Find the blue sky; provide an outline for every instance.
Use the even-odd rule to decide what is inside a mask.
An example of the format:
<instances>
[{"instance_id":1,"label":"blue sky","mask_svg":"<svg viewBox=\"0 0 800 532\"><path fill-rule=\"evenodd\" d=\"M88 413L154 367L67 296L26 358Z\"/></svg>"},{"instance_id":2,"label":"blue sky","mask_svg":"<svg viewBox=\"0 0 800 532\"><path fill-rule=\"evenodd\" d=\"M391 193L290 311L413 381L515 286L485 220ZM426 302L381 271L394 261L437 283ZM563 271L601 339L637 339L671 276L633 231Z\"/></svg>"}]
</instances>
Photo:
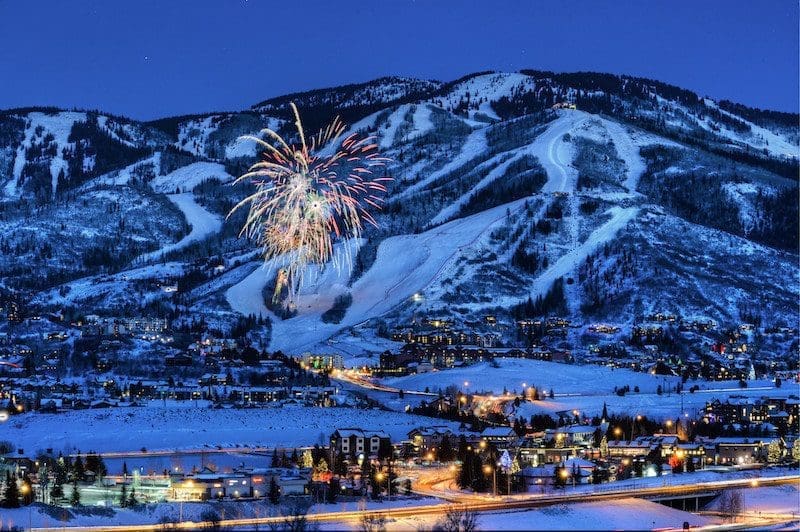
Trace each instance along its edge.
<instances>
[{"instance_id":1,"label":"blue sky","mask_svg":"<svg viewBox=\"0 0 800 532\"><path fill-rule=\"evenodd\" d=\"M144 119L170 115L245 108L266 98L296 91L368 80L389 74L448 80L479 70L513 71L523 68L562 71L590 70L645 76L682 86L716 98L726 98L760 108L798 111L798 4L795 0L747 1L524 1L394 1L390 0L273 2L250 0L22 1L0 0L0 108L34 105L93 108Z\"/></svg>"}]
</instances>

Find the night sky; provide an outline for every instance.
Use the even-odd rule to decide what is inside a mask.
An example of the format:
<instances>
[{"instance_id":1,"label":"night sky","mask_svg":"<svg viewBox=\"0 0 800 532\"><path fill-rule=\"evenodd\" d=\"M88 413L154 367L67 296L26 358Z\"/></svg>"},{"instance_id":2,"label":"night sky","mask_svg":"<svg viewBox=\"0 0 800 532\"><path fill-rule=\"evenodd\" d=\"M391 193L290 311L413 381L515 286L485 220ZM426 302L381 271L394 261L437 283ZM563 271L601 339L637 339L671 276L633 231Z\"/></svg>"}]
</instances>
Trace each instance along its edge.
<instances>
[{"instance_id":1,"label":"night sky","mask_svg":"<svg viewBox=\"0 0 800 532\"><path fill-rule=\"evenodd\" d=\"M795 0L661 1L415 1L365 0L361 2L312 0L275 2L234 0L24 1L0 0L0 108L40 105L97 109L142 119L180 114L243 109L263 99L292 92L367 80L392 75L449 80L480 70L514 71L524 68L561 71L590 70L651 77L717 98L726 98L752 106L796 112L798 108L798 4Z\"/></svg>"}]
</instances>

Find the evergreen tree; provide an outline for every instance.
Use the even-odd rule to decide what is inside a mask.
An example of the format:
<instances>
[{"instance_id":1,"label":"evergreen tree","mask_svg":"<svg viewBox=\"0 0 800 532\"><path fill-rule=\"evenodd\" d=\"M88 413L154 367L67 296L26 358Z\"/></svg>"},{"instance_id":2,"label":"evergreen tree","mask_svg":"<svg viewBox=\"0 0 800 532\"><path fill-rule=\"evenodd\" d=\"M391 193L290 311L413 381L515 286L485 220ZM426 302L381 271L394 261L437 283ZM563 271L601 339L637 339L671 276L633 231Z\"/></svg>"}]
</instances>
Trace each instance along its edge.
<instances>
[{"instance_id":1,"label":"evergreen tree","mask_svg":"<svg viewBox=\"0 0 800 532\"><path fill-rule=\"evenodd\" d=\"M135 486L132 486L128 500L128 506L130 507L134 507L138 505L139 503L136 494Z\"/></svg>"},{"instance_id":2,"label":"evergreen tree","mask_svg":"<svg viewBox=\"0 0 800 532\"><path fill-rule=\"evenodd\" d=\"M280 489L274 477L271 477L270 482L268 493L268 498L271 504L276 505L280 502Z\"/></svg>"},{"instance_id":3,"label":"evergreen tree","mask_svg":"<svg viewBox=\"0 0 800 532\"><path fill-rule=\"evenodd\" d=\"M81 502L81 497L80 493L76 479L73 479L71 496L70 497L70 505L74 507L80 506Z\"/></svg>"},{"instance_id":4,"label":"evergreen tree","mask_svg":"<svg viewBox=\"0 0 800 532\"><path fill-rule=\"evenodd\" d=\"M79 481L83 481L85 477L85 467L82 459L80 454L78 454L73 465L73 478Z\"/></svg>"},{"instance_id":5,"label":"evergreen tree","mask_svg":"<svg viewBox=\"0 0 800 532\"><path fill-rule=\"evenodd\" d=\"M20 502L19 497L20 495L16 475L7 472L6 476L5 489L2 501L2 506L6 508L20 508Z\"/></svg>"},{"instance_id":6,"label":"evergreen tree","mask_svg":"<svg viewBox=\"0 0 800 532\"><path fill-rule=\"evenodd\" d=\"M271 461L271 466L272 468L276 468L280 466L279 458L278 454L277 449L274 449Z\"/></svg>"},{"instance_id":7,"label":"evergreen tree","mask_svg":"<svg viewBox=\"0 0 800 532\"><path fill-rule=\"evenodd\" d=\"M328 484L328 489L326 495L326 502L330 504L334 504L338 497L340 489L341 489L339 479L335 478L331 478Z\"/></svg>"},{"instance_id":8,"label":"evergreen tree","mask_svg":"<svg viewBox=\"0 0 800 532\"><path fill-rule=\"evenodd\" d=\"M54 482L52 487L50 491L50 495L51 499L57 501L63 498L64 494L63 487L63 483Z\"/></svg>"},{"instance_id":9,"label":"evergreen tree","mask_svg":"<svg viewBox=\"0 0 800 532\"><path fill-rule=\"evenodd\" d=\"M121 488L120 497L119 503L120 507L124 508L128 506L128 496L127 487L125 483L123 483Z\"/></svg>"},{"instance_id":10,"label":"evergreen tree","mask_svg":"<svg viewBox=\"0 0 800 532\"><path fill-rule=\"evenodd\" d=\"M453 460L454 456L454 452L449 437L445 436L443 439L439 448L438 457L440 462L449 462Z\"/></svg>"}]
</instances>

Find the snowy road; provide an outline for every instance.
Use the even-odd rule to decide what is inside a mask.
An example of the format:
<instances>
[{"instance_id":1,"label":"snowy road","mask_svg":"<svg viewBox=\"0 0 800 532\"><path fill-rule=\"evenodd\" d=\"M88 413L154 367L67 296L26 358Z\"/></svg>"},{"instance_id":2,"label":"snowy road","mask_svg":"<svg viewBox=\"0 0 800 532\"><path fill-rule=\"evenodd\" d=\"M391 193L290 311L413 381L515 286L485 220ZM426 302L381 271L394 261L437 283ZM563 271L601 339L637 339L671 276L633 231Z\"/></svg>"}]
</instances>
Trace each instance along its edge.
<instances>
[{"instance_id":1,"label":"snowy road","mask_svg":"<svg viewBox=\"0 0 800 532\"><path fill-rule=\"evenodd\" d=\"M139 256L135 261L144 262L157 259L170 252L181 249L193 243L204 239L211 235L219 232L222 226L222 221L220 217L209 212L195 201L193 193L170 194L166 197L181 210L191 228L190 232L177 242L168 245L158 250Z\"/></svg>"}]
</instances>

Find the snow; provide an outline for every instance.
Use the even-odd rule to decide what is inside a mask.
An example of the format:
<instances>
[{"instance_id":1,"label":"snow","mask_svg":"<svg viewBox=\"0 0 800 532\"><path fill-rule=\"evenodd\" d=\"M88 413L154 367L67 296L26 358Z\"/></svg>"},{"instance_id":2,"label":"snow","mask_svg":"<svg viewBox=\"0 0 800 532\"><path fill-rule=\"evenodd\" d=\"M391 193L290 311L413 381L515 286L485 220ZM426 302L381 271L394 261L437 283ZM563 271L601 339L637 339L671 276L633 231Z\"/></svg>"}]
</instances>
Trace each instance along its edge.
<instances>
[{"instance_id":1,"label":"snow","mask_svg":"<svg viewBox=\"0 0 800 532\"><path fill-rule=\"evenodd\" d=\"M246 277L241 281L226 290L225 295L227 302L233 310L247 316L251 315L261 317L266 317L271 315L264 302L263 290L267 283L273 276L274 272L266 265L262 262L259 262L257 267Z\"/></svg>"},{"instance_id":2,"label":"snow","mask_svg":"<svg viewBox=\"0 0 800 532\"><path fill-rule=\"evenodd\" d=\"M218 179L224 183L233 181L234 177L227 173L227 172L222 164L209 162L197 162L179 168L166 175L159 175L150 182L151 187L157 192L168 194L175 192L177 188L182 192L191 191L194 187L207 180L214 178Z\"/></svg>"},{"instance_id":3,"label":"snow","mask_svg":"<svg viewBox=\"0 0 800 532\"><path fill-rule=\"evenodd\" d=\"M161 152L155 152L152 156L135 162L119 170L115 170L94 179L89 182L84 186L102 184L111 185L128 185L132 176L132 171L137 167L149 164L153 165L156 174L160 167L160 162Z\"/></svg>"},{"instance_id":4,"label":"snow","mask_svg":"<svg viewBox=\"0 0 800 532\"><path fill-rule=\"evenodd\" d=\"M524 153L519 153L494 166L495 162L501 156L497 156L489 161L481 164L480 167L494 167L474 186L454 201L446 206L429 222L429 226L435 226L440 224L457 215L460 210L469 200L472 195L485 188L505 173L508 167L523 157Z\"/></svg>"},{"instance_id":5,"label":"snow","mask_svg":"<svg viewBox=\"0 0 800 532\"><path fill-rule=\"evenodd\" d=\"M766 195L774 195L775 189L765 185L761 186L751 183L739 183L727 182L722 185L724 192L739 206L739 216L745 236L756 226L757 221L757 215L750 197L755 196L760 192Z\"/></svg>"},{"instance_id":6,"label":"snow","mask_svg":"<svg viewBox=\"0 0 800 532\"><path fill-rule=\"evenodd\" d=\"M553 121L544 132L535 139L531 146L532 154L536 156L548 175L548 182L542 187L542 192L552 192L574 190L577 179L577 171L570 165L573 157L571 144L563 141L563 136L568 133L573 133L592 116L587 113L576 111L560 111L560 117Z\"/></svg>"},{"instance_id":7,"label":"snow","mask_svg":"<svg viewBox=\"0 0 800 532\"><path fill-rule=\"evenodd\" d=\"M413 115L413 132L408 136L409 140L423 136L435 128L431 118L432 114L431 107L425 104L420 104L415 107Z\"/></svg>"},{"instance_id":8,"label":"snow","mask_svg":"<svg viewBox=\"0 0 800 532\"><path fill-rule=\"evenodd\" d=\"M635 218L639 211L639 207L613 207L605 213L611 215L610 219L590 234L588 238L581 244L562 256L546 270L536 278L532 284L527 296L534 300L539 296L544 296L558 278L569 276L588 256L605 243L611 241L626 224ZM507 298L496 298L494 304L512 304L520 301Z\"/></svg>"},{"instance_id":9,"label":"snow","mask_svg":"<svg viewBox=\"0 0 800 532\"><path fill-rule=\"evenodd\" d=\"M646 169L646 164L642 158L639 151L639 146L635 144L628 129L624 127L620 124L603 118L602 122L614 143L617 152L619 156L625 163L627 168L624 185L630 192L635 192L639 179Z\"/></svg>"},{"instance_id":10,"label":"snow","mask_svg":"<svg viewBox=\"0 0 800 532\"><path fill-rule=\"evenodd\" d=\"M130 291L129 281L152 279L159 280L170 277L176 277L184 273L184 265L176 262L152 265L125 271L112 275L100 275L81 278L44 292L37 296L35 300L50 304L74 304L78 302L103 296L106 302L111 301L116 295ZM59 292L62 287L68 287L66 295L62 296Z\"/></svg>"},{"instance_id":11,"label":"snow","mask_svg":"<svg viewBox=\"0 0 800 532\"><path fill-rule=\"evenodd\" d=\"M245 136L241 136L234 140L225 146L225 157L228 159L244 157L249 158L255 157L257 154L258 145L256 141ZM281 125L283 121L274 117L268 117L265 128L277 131ZM255 132L248 136L259 137L259 132Z\"/></svg>"},{"instance_id":12,"label":"snow","mask_svg":"<svg viewBox=\"0 0 800 532\"><path fill-rule=\"evenodd\" d=\"M98 126L110 137L117 141L130 147L137 147L136 143L126 140L119 136L114 126L120 127L128 133L133 133L133 128L128 124L120 124L106 116L97 116Z\"/></svg>"},{"instance_id":13,"label":"snow","mask_svg":"<svg viewBox=\"0 0 800 532\"><path fill-rule=\"evenodd\" d=\"M184 215L191 228L190 233L185 236L177 242L168 245L156 251L145 254L137 258L138 261L146 261L156 259L170 252L182 249L195 242L203 240L209 236L220 231L222 224L222 218L211 213L195 201L193 193L188 192L179 194L167 194L166 196L173 204L177 206Z\"/></svg>"},{"instance_id":14,"label":"snow","mask_svg":"<svg viewBox=\"0 0 800 532\"><path fill-rule=\"evenodd\" d=\"M593 415L602 411L603 403L607 406L609 413L619 415L642 414L657 419L678 418L681 413L681 401L683 406L683 413L692 418L703 412L706 402L718 399L724 402L734 395L757 399L765 395L774 396L787 396L793 391L789 388L776 389L770 386L765 386L740 390L735 382L723 381L712 383L701 381L688 381L687 388L695 384L705 388L693 393L683 393L682 398L675 394L665 392L660 395L651 392L646 393L643 387L641 393L631 392L622 397L613 393L593 392L577 395L559 397L557 386L555 400L551 400L523 403L515 414L527 417L537 413L547 413L552 415L560 411L569 411L574 409ZM662 383L671 383L673 378L660 376ZM717 388L721 384L725 384L726 388ZM794 393L799 392L795 386Z\"/></svg>"},{"instance_id":15,"label":"snow","mask_svg":"<svg viewBox=\"0 0 800 532\"><path fill-rule=\"evenodd\" d=\"M5 191L8 196L17 196L17 183L21 176L26 161L25 156L25 150L31 146L34 139L40 140L49 134L53 135L56 146L56 155L51 159L50 168L53 197L57 193L58 175L61 170L68 171L68 166L62 155L62 150L72 145L67 140L75 122L86 121L87 117L86 113L76 112L60 112L52 115L39 112L31 112L25 118L28 124L25 130L23 141L17 150L13 168L13 179L6 184ZM35 136L36 129L40 126L44 129L40 137Z\"/></svg>"},{"instance_id":16,"label":"snow","mask_svg":"<svg viewBox=\"0 0 800 532\"><path fill-rule=\"evenodd\" d=\"M717 519L678 510L653 502L632 498L607 501L556 505L529 510L498 512L480 512L477 517L477 530L637 530L657 528L669 528L680 529L687 520L693 527L718 523ZM433 528L440 517L426 516L390 520L386 525L387 530L425 530ZM323 524L320 529L341 529L343 523L336 523L329 526ZM358 523L350 524L352 530L360 530Z\"/></svg>"},{"instance_id":17,"label":"snow","mask_svg":"<svg viewBox=\"0 0 800 532\"><path fill-rule=\"evenodd\" d=\"M778 486L751 488L742 491L744 498L744 510L748 513L754 512L767 513L796 514L800 514L800 488L796 485L784 485ZM719 499L716 499L705 508L708 510L717 510L719 507Z\"/></svg>"},{"instance_id":18,"label":"snow","mask_svg":"<svg viewBox=\"0 0 800 532\"><path fill-rule=\"evenodd\" d=\"M404 439L412 428L432 424L429 418L374 409L365 410L346 407L323 408L288 405L282 407L253 409L219 409L197 407L190 401L162 407L160 401L155 401L148 407L123 407L70 411L56 415L31 413L14 416L8 421L0 424L0 440L14 441L17 447L32 453L39 449L53 448L55 452L91 449L100 452L150 450L175 450L198 449L209 446L235 447L248 445L254 446L291 448L315 445L322 437L325 443L336 428L354 427L384 430L395 442ZM438 420L436 424L451 424Z\"/></svg>"},{"instance_id":19,"label":"snow","mask_svg":"<svg viewBox=\"0 0 800 532\"><path fill-rule=\"evenodd\" d=\"M175 143L176 147L187 151L195 155L201 156L205 155L206 144L210 134L218 128L214 124L220 117L215 115L211 115L202 119L191 120L179 125L178 139Z\"/></svg>"},{"instance_id":20,"label":"snow","mask_svg":"<svg viewBox=\"0 0 800 532\"><path fill-rule=\"evenodd\" d=\"M380 149L387 150L393 146L398 127L402 124L410 106L408 104L400 106L393 112L388 117L385 127L381 127L379 131L380 140L379 145Z\"/></svg>"},{"instance_id":21,"label":"snow","mask_svg":"<svg viewBox=\"0 0 800 532\"><path fill-rule=\"evenodd\" d=\"M499 395L504 390L522 392L523 383L546 392L553 388L559 401L561 396L573 394L584 394L588 387L597 394L605 393L612 394L614 387L639 386L642 393L655 393L658 386L664 384L664 377L623 369L614 369L602 366L565 364L545 361L513 358L496 358L497 368L488 362L474 364L466 367L385 379L381 381L388 386L416 391L445 389L449 386L455 386L466 392L475 393L486 392ZM679 381L679 377L668 377L667 381L673 386ZM595 383L590 388L587 383ZM469 385L463 386L466 381Z\"/></svg>"},{"instance_id":22,"label":"snow","mask_svg":"<svg viewBox=\"0 0 800 532\"><path fill-rule=\"evenodd\" d=\"M747 124L751 129L751 133L756 139L745 139L745 141L750 140L749 144L764 149L765 147L770 154L785 157L789 157L797 159L800 155L800 147L792 143L785 138L767 129L757 125L739 116L719 108L720 113L730 116ZM719 124L722 126L721 135L737 140L742 140L741 136L725 128L723 124Z\"/></svg>"},{"instance_id":23,"label":"snow","mask_svg":"<svg viewBox=\"0 0 800 532\"><path fill-rule=\"evenodd\" d=\"M304 317L302 307L300 316L273 323L272 349L280 349L288 353L300 352L329 337L341 329L359 324L371 318L385 314L400 303L409 300L414 294L422 291L445 273L459 255L466 249L472 248L495 225L505 219L507 209L517 210L525 200L518 201L496 207L466 218L460 219L416 235L401 235L385 239L379 247L375 264L350 288L354 301L340 324L318 323L309 317Z\"/></svg>"},{"instance_id":24,"label":"snow","mask_svg":"<svg viewBox=\"0 0 800 532\"><path fill-rule=\"evenodd\" d=\"M414 184L408 187L403 191L396 194L392 197L392 201L401 199L419 191L429 184L434 182L441 177L464 166L487 149L487 142L485 129L481 129L472 132L466 139L458 155L450 160L441 168Z\"/></svg>"},{"instance_id":25,"label":"snow","mask_svg":"<svg viewBox=\"0 0 800 532\"><path fill-rule=\"evenodd\" d=\"M442 98L444 107L456 108L461 100L466 100L468 93L470 102L480 99L486 99L479 104L477 111L469 110L470 118L479 112L495 120L500 119L491 107L491 103L505 96L511 97L513 88L524 87L533 88L534 80L529 76L517 73L496 73L476 76L457 84L447 95Z\"/></svg>"}]
</instances>

